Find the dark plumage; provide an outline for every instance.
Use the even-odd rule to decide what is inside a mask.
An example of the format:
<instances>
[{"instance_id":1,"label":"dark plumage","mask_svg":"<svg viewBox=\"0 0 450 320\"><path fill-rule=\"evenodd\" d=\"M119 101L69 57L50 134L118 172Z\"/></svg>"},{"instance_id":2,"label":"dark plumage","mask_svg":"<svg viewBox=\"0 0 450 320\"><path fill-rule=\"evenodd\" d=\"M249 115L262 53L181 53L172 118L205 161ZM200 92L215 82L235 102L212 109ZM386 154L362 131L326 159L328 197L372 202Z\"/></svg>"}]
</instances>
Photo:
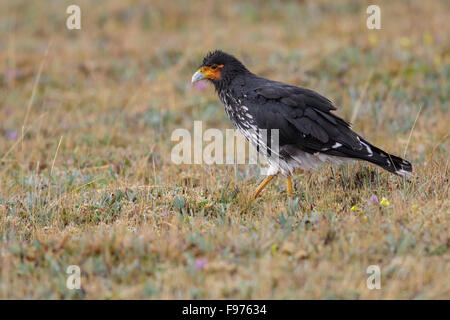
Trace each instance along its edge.
<instances>
[{"instance_id":1,"label":"dark plumage","mask_svg":"<svg viewBox=\"0 0 450 320\"><path fill-rule=\"evenodd\" d=\"M205 57L199 70L193 77L193 82L202 79L207 79L212 82L231 121L255 147L261 147L260 137L253 133L261 129L279 129L279 150L280 162L276 164L270 162L272 175L280 172L286 176L290 176L295 168L308 169L317 169L319 164L327 161L339 164L348 159L359 159L368 161L377 165L390 172L407 177L412 170L411 164L407 161L387 153L371 144L351 130L349 123L331 112L337 109L330 100L312 90L266 79L253 74L238 60L233 56L220 51L214 51Z\"/></svg>"}]
</instances>

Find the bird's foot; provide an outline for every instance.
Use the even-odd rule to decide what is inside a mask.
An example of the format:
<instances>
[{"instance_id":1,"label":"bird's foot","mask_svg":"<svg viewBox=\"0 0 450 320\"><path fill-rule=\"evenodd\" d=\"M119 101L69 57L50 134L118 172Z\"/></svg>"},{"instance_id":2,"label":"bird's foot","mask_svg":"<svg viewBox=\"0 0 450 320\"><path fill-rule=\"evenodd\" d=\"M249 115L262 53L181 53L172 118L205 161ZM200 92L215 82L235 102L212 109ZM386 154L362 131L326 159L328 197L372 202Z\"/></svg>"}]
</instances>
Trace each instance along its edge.
<instances>
[{"instance_id":1,"label":"bird's foot","mask_svg":"<svg viewBox=\"0 0 450 320\"><path fill-rule=\"evenodd\" d=\"M286 191L288 196L291 196L293 191L292 184L291 176L288 176L286 179Z\"/></svg>"},{"instance_id":2,"label":"bird's foot","mask_svg":"<svg viewBox=\"0 0 450 320\"><path fill-rule=\"evenodd\" d=\"M268 176L264 179L263 180L255 190L252 195L251 195L249 200L253 200L256 199L256 198L266 186L274 177L273 174L272 176Z\"/></svg>"}]
</instances>

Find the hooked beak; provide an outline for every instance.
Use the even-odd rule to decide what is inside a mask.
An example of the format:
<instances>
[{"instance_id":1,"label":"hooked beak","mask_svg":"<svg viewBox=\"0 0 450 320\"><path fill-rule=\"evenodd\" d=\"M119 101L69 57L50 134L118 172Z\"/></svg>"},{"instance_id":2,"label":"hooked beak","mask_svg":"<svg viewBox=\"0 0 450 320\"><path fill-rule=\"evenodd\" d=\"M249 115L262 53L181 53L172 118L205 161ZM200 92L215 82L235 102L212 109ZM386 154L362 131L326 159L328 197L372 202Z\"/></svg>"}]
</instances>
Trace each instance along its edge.
<instances>
[{"instance_id":1,"label":"hooked beak","mask_svg":"<svg viewBox=\"0 0 450 320\"><path fill-rule=\"evenodd\" d=\"M194 83L203 79L205 79L205 74L204 74L199 70L197 71L196 71L192 77L192 78L191 82Z\"/></svg>"}]
</instances>

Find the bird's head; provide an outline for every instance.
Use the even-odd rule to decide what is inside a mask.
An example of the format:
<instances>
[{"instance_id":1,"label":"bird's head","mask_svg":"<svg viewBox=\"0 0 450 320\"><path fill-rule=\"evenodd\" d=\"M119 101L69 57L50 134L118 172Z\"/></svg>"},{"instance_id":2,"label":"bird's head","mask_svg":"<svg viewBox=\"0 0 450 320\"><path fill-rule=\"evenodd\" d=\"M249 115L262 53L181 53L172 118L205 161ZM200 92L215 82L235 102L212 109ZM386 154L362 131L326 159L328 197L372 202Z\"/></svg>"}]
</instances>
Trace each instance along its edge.
<instances>
[{"instance_id":1,"label":"bird's head","mask_svg":"<svg viewBox=\"0 0 450 320\"><path fill-rule=\"evenodd\" d=\"M237 59L233 56L217 49L216 51L211 52L205 56L202 63L198 69L192 77L192 83L202 80L206 79L211 81L216 85L220 83L228 82L232 80L237 75L244 72L248 72L245 66Z\"/></svg>"}]
</instances>

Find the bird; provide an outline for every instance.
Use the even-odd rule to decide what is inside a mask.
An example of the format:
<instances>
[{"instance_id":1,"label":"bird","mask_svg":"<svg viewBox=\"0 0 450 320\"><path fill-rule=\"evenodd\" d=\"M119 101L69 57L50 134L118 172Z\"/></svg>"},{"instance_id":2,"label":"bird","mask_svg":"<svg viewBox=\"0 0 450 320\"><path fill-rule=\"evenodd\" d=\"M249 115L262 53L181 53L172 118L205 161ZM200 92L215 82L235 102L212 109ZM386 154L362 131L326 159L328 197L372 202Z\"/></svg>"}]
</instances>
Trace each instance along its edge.
<instances>
[{"instance_id":1,"label":"bird","mask_svg":"<svg viewBox=\"0 0 450 320\"><path fill-rule=\"evenodd\" d=\"M388 153L370 143L351 129L351 124L334 113L337 109L329 99L311 89L263 78L249 71L245 65L232 55L220 50L215 50L208 53L192 77L191 82L206 80L212 83L230 121L243 135L267 160L269 167L266 176L251 195L252 200L258 196L274 177L280 174L286 178L286 192L289 197L293 191L291 178L296 171L318 170L326 162L339 165L352 160L364 160L376 165L396 175L408 178L412 172L412 166L410 162L399 157ZM278 137L277 145L267 138L262 136L262 132L271 132L277 130Z\"/></svg>"}]
</instances>

